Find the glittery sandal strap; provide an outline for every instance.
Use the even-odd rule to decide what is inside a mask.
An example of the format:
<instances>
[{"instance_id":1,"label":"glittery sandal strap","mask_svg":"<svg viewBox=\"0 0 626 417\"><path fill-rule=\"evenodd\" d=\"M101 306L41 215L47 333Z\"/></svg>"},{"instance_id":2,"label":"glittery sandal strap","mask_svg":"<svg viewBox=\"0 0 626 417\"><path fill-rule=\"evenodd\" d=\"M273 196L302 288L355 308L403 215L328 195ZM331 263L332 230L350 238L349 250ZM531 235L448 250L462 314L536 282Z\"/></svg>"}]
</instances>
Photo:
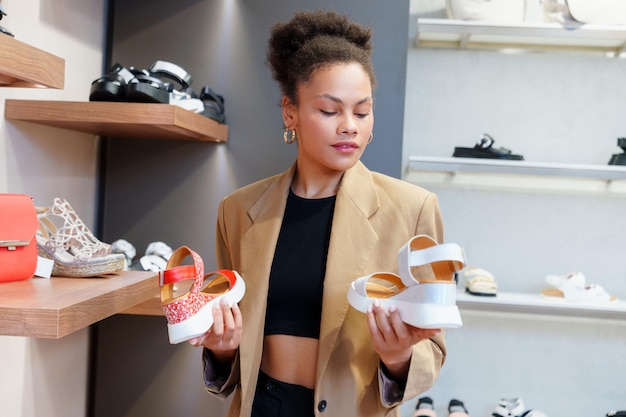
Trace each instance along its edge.
<instances>
[{"instance_id":1,"label":"glittery sandal strap","mask_svg":"<svg viewBox=\"0 0 626 417\"><path fill-rule=\"evenodd\" d=\"M186 246L181 246L174 251L171 256L164 271L160 271L159 276L161 291L161 301L164 306L174 303L177 300L189 297L200 292L204 281L204 266L202 258L195 252ZM193 279L194 283L189 290L182 294L176 294L175 283ZM193 265L180 265L183 260L190 255L193 260Z\"/></svg>"}]
</instances>

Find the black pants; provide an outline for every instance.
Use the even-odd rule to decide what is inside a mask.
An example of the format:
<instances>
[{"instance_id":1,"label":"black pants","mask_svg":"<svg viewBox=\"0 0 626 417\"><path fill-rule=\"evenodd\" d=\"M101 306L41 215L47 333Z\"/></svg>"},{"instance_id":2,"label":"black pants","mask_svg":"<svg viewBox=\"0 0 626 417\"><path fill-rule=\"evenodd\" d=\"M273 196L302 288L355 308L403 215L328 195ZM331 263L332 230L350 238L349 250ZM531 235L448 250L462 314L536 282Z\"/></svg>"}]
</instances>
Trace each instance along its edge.
<instances>
[{"instance_id":1,"label":"black pants","mask_svg":"<svg viewBox=\"0 0 626 417\"><path fill-rule=\"evenodd\" d=\"M260 371L254 400L252 410L252 417L310 417L314 416L314 390L298 385L290 384L273 379L266 374Z\"/></svg>"}]
</instances>

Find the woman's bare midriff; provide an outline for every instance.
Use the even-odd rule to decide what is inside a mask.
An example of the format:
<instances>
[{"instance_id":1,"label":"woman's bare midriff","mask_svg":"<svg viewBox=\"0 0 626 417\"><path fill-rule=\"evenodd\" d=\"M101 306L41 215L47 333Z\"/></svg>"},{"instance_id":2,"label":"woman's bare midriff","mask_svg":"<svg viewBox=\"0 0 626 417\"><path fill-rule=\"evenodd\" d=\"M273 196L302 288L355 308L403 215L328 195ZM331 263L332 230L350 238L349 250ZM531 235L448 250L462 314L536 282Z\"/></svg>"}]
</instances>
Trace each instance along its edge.
<instances>
[{"instance_id":1,"label":"woman's bare midriff","mask_svg":"<svg viewBox=\"0 0 626 417\"><path fill-rule=\"evenodd\" d=\"M315 384L315 377L317 361L318 339L286 335L270 335L264 337L264 343L263 354L261 364L261 370L268 375L273 378L283 382L300 385L308 388L313 389Z\"/></svg>"}]
</instances>

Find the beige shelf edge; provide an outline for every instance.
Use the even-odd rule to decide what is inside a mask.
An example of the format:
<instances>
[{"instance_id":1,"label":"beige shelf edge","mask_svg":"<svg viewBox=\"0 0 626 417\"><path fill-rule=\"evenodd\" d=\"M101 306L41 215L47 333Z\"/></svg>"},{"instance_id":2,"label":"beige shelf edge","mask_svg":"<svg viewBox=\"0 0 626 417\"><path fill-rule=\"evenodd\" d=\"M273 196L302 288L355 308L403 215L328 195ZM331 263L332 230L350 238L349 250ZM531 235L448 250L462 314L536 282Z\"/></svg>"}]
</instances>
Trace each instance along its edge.
<instances>
[{"instance_id":1,"label":"beige shelf edge","mask_svg":"<svg viewBox=\"0 0 626 417\"><path fill-rule=\"evenodd\" d=\"M226 142L228 137L228 126L203 116L173 105L152 103L85 102L29 100L18 100L10 99L5 102L5 118L8 120L29 122L104 136L132 138L187 140Z\"/></svg>"},{"instance_id":2,"label":"beige shelf edge","mask_svg":"<svg viewBox=\"0 0 626 417\"><path fill-rule=\"evenodd\" d=\"M48 87L58 89L64 89L65 67L65 60L61 58L17 40L9 36L3 35L0 38L0 87L13 87L36 88Z\"/></svg>"},{"instance_id":3,"label":"beige shelf edge","mask_svg":"<svg viewBox=\"0 0 626 417\"><path fill-rule=\"evenodd\" d=\"M0 283L0 335L58 339L136 305L157 295L159 290L157 275L153 272L135 271L128 271L102 277L86 278L67 278L53 277L49 279L37 278L21 281Z\"/></svg>"}]
</instances>

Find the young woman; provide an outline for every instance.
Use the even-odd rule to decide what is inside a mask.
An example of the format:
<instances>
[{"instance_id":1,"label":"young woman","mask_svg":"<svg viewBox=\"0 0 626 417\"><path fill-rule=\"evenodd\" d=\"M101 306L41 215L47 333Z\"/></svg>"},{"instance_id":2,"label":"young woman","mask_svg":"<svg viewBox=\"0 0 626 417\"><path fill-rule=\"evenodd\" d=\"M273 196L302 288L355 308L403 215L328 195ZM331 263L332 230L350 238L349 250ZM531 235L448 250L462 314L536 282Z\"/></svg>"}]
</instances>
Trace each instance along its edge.
<instances>
[{"instance_id":1,"label":"young woman","mask_svg":"<svg viewBox=\"0 0 626 417\"><path fill-rule=\"evenodd\" d=\"M441 330L415 328L403 323L396 309L384 309L375 302L365 315L349 306L346 295L352 280L379 271L397 271L397 252L413 235L426 234L441 242L444 236L437 196L419 187L369 170L359 160L372 137L375 77L371 61L371 31L333 11L298 12L290 21L274 25L269 42L268 61L282 92L282 113L285 129L284 140L298 147L297 159L289 170L237 190L220 203L217 234L217 267L238 271L246 281L246 293L239 306L222 305L213 309L215 324L205 335L190 342L204 348L204 378L207 391L224 398L235 391L228 416L331 416L342 417L399 416L398 405L430 388L437 377L447 354Z\"/></svg>"}]
</instances>

